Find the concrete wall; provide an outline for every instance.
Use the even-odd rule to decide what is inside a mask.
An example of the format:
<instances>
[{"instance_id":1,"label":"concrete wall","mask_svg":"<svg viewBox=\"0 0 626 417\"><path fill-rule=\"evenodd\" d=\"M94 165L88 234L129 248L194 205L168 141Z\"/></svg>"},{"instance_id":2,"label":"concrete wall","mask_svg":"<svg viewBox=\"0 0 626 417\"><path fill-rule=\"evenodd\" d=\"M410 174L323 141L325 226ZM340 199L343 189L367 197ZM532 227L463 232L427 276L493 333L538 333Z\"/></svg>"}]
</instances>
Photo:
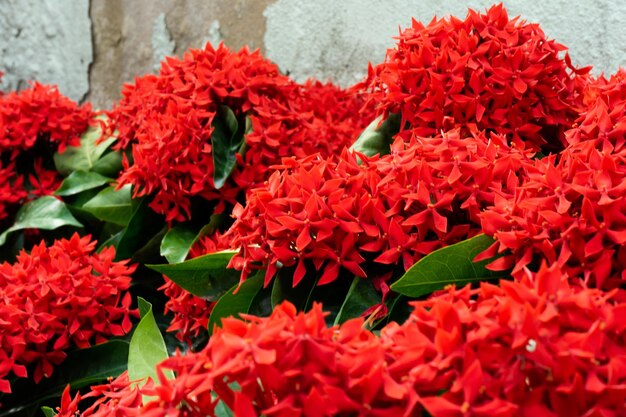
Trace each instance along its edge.
<instances>
[{"instance_id":1,"label":"concrete wall","mask_svg":"<svg viewBox=\"0 0 626 417\"><path fill-rule=\"evenodd\" d=\"M201 47L206 41L223 42L234 49L246 45L260 49L284 70L299 80L312 76L324 79L332 78L345 86L363 77L368 61L375 63L383 59L386 48L392 47L399 28L409 25L411 17L427 22L434 16L465 15L467 7L484 9L493 2L488 0L203 0L174 1L170 0L1 0L0 5L0 70L6 73L1 87L5 89L21 88L31 79L58 84L62 92L77 100L91 100L96 107L108 107L118 98L122 83L133 81L135 76L154 71L162 57L173 54L180 55L189 47ZM626 2L622 0L554 0L541 2L534 0L505 0L504 4L512 15L521 15L528 20L540 23L547 35L568 46L574 62L581 65L594 65L595 72L612 72L620 65L626 65Z\"/></svg>"}]
</instances>

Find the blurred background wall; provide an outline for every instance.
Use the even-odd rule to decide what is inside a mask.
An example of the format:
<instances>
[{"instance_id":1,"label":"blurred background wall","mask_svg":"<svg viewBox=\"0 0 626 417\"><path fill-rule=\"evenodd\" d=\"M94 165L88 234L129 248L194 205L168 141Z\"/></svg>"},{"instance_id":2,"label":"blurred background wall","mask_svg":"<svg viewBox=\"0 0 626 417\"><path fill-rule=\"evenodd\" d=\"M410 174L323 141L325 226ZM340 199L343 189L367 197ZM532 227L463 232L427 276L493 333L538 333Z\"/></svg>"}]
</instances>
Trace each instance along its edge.
<instances>
[{"instance_id":1,"label":"blurred background wall","mask_svg":"<svg viewBox=\"0 0 626 417\"><path fill-rule=\"evenodd\" d=\"M244 45L261 49L265 55L298 80L313 76L325 80L330 78L345 86L360 79L365 73L368 62L382 62L386 48L392 47L399 28L409 26L412 17L427 23L435 15L440 17L452 14L464 17L468 7L484 9L494 2L483 0L186 0L0 0L0 71L5 73L1 86L4 90L22 88L30 80L58 84L61 92L76 100L91 100L96 108L108 108L119 98L122 84L133 80L135 76L157 71L159 61L166 55L182 55L187 48L201 47L208 41L215 43L222 41L230 47L238 49ZM574 64L593 65L595 74L614 72L619 65L626 66L626 0L505 0L510 16L521 15L524 19L539 23L548 36L569 47Z\"/></svg>"}]
</instances>

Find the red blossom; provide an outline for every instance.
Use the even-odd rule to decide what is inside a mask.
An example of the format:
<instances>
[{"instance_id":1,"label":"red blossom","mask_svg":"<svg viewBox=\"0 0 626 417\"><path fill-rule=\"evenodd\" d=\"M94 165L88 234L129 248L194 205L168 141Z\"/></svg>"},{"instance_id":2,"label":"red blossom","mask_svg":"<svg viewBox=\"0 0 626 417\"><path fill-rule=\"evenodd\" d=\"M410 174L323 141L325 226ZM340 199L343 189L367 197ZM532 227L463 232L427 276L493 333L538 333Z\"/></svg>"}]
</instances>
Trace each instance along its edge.
<instances>
[{"instance_id":1,"label":"red blossom","mask_svg":"<svg viewBox=\"0 0 626 417\"><path fill-rule=\"evenodd\" d=\"M68 145L78 145L80 136L87 128L93 115L90 105L79 105L60 94L56 87L48 86L33 82L30 87L21 91L0 95L0 170L0 176L3 180L0 186L0 220L15 212L20 205L37 196L51 195L61 182L60 176L55 171L47 168L41 159L56 151L62 152Z\"/></svg>"},{"instance_id":2,"label":"red blossom","mask_svg":"<svg viewBox=\"0 0 626 417\"><path fill-rule=\"evenodd\" d=\"M225 319L202 351L169 358L158 366L160 386L147 386L141 390L148 400L142 405L137 405L138 392L129 389L125 375L106 389L97 388L109 397L98 399L96 415L140 415L215 416L218 402L222 401L239 416L416 416L429 415L436 417L549 415L559 417L602 415L620 416L626 399L626 351L626 305L614 298L615 294L570 285L567 275L554 266L549 268L544 265L536 274L525 271L519 281L501 281L499 286L485 283L477 289L451 287L425 301L416 302L409 320L403 324L389 323L377 336L362 327L362 319L351 320L340 326L327 328L319 304L307 313L297 313L295 307L287 303L280 305L266 318L245 316L246 322L233 318ZM68 395L61 410L62 416L76 411L78 396L73 402ZM177 379L167 381L162 375L165 369L174 370ZM123 388L114 398L111 393L113 384ZM118 408L123 403L135 405L129 409ZM92 415L93 407L82 415Z\"/></svg>"},{"instance_id":3,"label":"red blossom","mask_svg":"<svg viewBox=\"0 0 626 417\"><path fill-rule=\"evenodd\" d=\"M626 150L624 146L626 131L626 85L624 69L607 81L601 78L589 86L587 92L588 110L581 115L575 127L565 133L571 144L560 154L539 160L522 176L523 182L513 197L496 199L494 206L480 215L484 232L497 238L497 251L512 250L507 266L515 264L515 272L540 258L551 264L557 263L572 276L581 276L588 284L609 289L621 285L626 279L626 217L624 213L626 182Z\"/></svg>"},{"instance_id":4,"label":"red blossom","mask_svg":"<svg viewBox=\"0 0 626 417\"><path fill-rule=\"evenodd\" d=\"M292 285L297 285L304 276L308 264L320 272L319 285L334 281L342 268L357 276L365 277L373 265L392 266L399 263L406 269L424 255L446 244L451 244L480 232L478 215L482 209L492 205L497 195L511 194L520 181L517 175L532 163L528 154L509 147L502 136L479 134L463 138L457 130L432 138L413 136L407 144L399 138L393 145L391 155L366 159L359 166L356 155L345 152L339 157L325 160L316 155L299 160L287 158L264 186L251 190L246 207L233 211L237 220L228 233L233 236L233 246L242 248L230 265L243 271L242 280L254 268L267 268L265 284L269 284L279 265L295 268Z\"/></svg>"},{"instance_id":5,"label":"red blossom","mask_svg":"<svg viewBox=\"0 0 626 417\"><path fill-rule=\"evenodd\" d=\"M371 112L358 113L364 103L353 94L333 86L312 82L301 86L280 73L276 66L262 57L258 51L250 52L245 48L238 52L232 52L222 45L215 49L209 43L204 50L190 50L181 60L167 57L158 76L150 75L137 79L134 85L125 87L123 99L109 115L119 133L118 147L132 146L133 163L126 163L119 184L134 183L136 195L154 195L151 206L155 211L165 214L168 221L181 220L190 217L190 198L197 197L218 203L217 211L223 211L225 203L233 204L252 186L267 179L269 166L279 162L283 156L313 152L332 152L345 146L367 125ZM232 177L219 191L213 185L213 164L211 143L212 125L219 106L229 106L241 124L250 117L252 130L245 137L247 149Z\"/></svg>"},{"instance_id":6,"label":"red blossom","mask_svg":"<svg viewBox=\"0 0 626 417\"><path fill-rule=\"evenodd\" d=\"M433 20L426 26L414 19L411 27L400 33L396 47L388 50L385 62L370 69L366 83L372 91L370 101L376 105L379 113L397 113L420 135L429 136L454 127L493 131L504 135L517 146L525 146L536 151L541 149L552 151L562 149L565 143L563 133L574 121L582 104L581 89L588 69L571 70L568 57L560 58L566 47L546 38L537 24L529 24L517 17L510 19L501 4L481 13L470 9L464 20L453 17Z\"/></svg>"},{"instance_id":7,"label":"red blossom","mask_svg":"<svg viewBox=\"0 0 626 417\"><path fill-rule=\"evenodd\" d=\"M18 152L30 149L40 140L47 142L56 150L61 152L69 145L78 146L80 136L87 128L92 115L91 106L87 104L80 106L66 97L60 94L56 87L43 85L34 81L30 88L17 92L11 92L0 97L0 150Z\"/></svg>"},{"instance_id":8,"label":"red blossom","mask_svg":"<svg viewBox=\"0 0 626 417\"><path fill-rule=\"evenodd\" d=\"M76 233L70 240L62 239L47 247L42 243L34 247L30 253L23 252L19 254L15 263L11 264L6 262L0 266L0 356L0 392L11 392L7 377L12 374L18 377L26 377L26 365L35 365L33 376L35 383L52 374L53 367L65 359L65 351L71 347L83 348L106 340L110 336L121 336L129 332L132 326L130 316L137 316L135 311L130 310L131 296L125 292L130 286L130 276L135 269L124 262L113 262L115 254L114 248L107 248L98 253L94 253L95 244L89 236L80 238Z\"/></svg>"}]
</instances>

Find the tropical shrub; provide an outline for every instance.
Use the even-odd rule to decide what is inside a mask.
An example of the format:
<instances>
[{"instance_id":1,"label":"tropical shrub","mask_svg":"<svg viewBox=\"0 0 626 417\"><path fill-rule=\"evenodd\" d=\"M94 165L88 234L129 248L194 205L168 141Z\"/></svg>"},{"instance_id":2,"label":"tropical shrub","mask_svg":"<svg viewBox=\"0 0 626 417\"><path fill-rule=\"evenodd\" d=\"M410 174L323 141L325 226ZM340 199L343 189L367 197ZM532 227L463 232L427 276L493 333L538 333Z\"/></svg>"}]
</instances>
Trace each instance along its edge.
<instances>
[{"instance_id":1,"label":"tropical shrub","mask_svg":"<svg viewBox=\"0 0 626 417\"><path fill-rule=\"evenodd\" d=\"M1 416L36 415L41 407L47 416L400 416L623 416L626 402L626 214L623 200L626 171L626 70L606 77L572 65L564 46L546 37L538 25L511 18L500 4L484 11L411 25L361 83L347 89L313 80L297 84L257 51L232 51L223 45L188 51L182 58L166 58L158 74L144 75L123 88L122 99L109 110L97 112L64 98L55 88L33 83L29 89L0 96L0 245L0 392Z\"/></svg>"}]
</instances>

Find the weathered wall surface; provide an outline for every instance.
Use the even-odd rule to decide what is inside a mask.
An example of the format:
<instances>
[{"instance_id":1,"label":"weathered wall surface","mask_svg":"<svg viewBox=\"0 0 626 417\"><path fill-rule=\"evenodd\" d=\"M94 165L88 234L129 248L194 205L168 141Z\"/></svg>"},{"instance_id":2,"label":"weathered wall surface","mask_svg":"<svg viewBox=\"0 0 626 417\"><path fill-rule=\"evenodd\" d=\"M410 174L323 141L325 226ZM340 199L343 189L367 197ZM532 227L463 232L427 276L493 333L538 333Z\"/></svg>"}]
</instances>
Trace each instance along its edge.
<instances>
[{"instance_id":1,"label":"weathered wall surface","mask_svg":"<svg viewBox=\"0 0 626 417\"><path fill-rule=\"evenodd\" d=\"M246 45L260 49L284 70L299 80L313 76L323 79L331 78L345 86L363 77L368 62L381 62L387 47L392 47L399 27L409 26L411 17L427 22L434 16L465 15L467 7L484 9L494 2L489 0L321 0L305 2L293 0L1 0L0 5L0 70L6 73L2 85L4 90L19 88L31 79L58 84L62 92L77 100L90 99L96 107L109 107L119 97L122 84L133 80L136 76L157 70L159 61L166 55L180 55L189 47L200 47L207 41L215 42L223 41L233 49ZM626 65L626 3L622 0L553 0L545 3L532 0L504 0L511 15L520 15L527 20L540 23L547 35L568 46L574 63L595 66L595 72L612 72L620 65Z\"/></svg>"},{"instance_id":2,"label":"weathered wall surface","mask_svg":"<svg viewBox=\"0 0 626 417\"><path fill-rule=\"evenodd\" d=\"M92 60L91 22L89 16L89 0L1 0L0 6L0 71L5 73L1 87L5 90L18 89L28 85L28 80L38 80L42 82L59 84L61 91L77 100L83 99L89 89L89 65Z\"/></svg>"}]
</instances>

